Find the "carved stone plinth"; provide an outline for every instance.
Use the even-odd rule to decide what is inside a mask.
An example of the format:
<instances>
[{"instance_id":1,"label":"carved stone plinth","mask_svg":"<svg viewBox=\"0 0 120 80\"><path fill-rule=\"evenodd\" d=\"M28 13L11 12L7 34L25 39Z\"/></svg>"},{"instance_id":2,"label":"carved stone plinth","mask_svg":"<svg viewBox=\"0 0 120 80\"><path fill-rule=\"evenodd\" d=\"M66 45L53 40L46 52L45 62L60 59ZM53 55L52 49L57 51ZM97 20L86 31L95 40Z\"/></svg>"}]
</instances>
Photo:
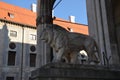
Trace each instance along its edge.
<instances>
[{"instance_id":1,"label":"carved stone plinth","mask_svg":"<svg viewBox=\"0 0 120 80\"><path fill-rule=\"evenodd\" d=\"M88 65L72 64L56 63L51 63L49 64L48 64L32 72L32 77L31 75L32 80L120 80L120 68L118 67L112 66L108 67L102 66Z\"/></svg>"}]
</instances>

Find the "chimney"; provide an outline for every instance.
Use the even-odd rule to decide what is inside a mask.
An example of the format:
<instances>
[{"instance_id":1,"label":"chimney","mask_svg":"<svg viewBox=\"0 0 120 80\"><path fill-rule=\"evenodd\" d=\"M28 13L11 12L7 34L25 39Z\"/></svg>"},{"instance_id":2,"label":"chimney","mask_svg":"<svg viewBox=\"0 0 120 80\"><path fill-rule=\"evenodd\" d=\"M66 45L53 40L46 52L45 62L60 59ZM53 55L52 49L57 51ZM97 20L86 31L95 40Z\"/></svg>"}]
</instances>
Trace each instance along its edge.
<instances>
[{"instance_id":1,"label":"chimney","mask_svg":"<svg viewBox=\"0 0 120 80\"><path fill-rule=\"evenodd\" d=\"M69 16L69 18L70 22L76 23L75 22L75 16Z\"/></svg>"},{"instance_id":2,"label":"chimney","mask_svg":"<svg viewBox=\"0 0 120 80\"><path fill-rule=\"evenodd\" d=\"M52 17L54 17L54 10L52 10Z\"/></svg>"},{"instance_id":3,"label":"chimney","mask_svg":"<svg viewBox=\"0 0 120 80\"><path fill-rule=\"evenodd\" d=\"M36 12L37 6L37 5L33 3L31 6L31 10L34 12Z\"/></svg>"}]
</instances>

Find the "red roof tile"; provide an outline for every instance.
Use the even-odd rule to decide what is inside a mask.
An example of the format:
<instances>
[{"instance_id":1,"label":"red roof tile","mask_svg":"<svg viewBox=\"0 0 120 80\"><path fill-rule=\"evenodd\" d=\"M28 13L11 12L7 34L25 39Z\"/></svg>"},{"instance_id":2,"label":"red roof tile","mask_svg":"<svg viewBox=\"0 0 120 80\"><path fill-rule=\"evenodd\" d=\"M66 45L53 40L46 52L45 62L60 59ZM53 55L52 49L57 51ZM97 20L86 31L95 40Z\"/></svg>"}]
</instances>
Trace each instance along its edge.
<instances>
[{"instance_id":1,"label":"red roof tile","mask_svg":"<svg viewBox=\"0 0 120 80\"><path fill-rule=\"evenodd\" d=\"M57 24L67 29L68 31L68 28L71 28L73 31L74 32L85 34L89 35L88 34L88 26L86 25L75 23L74 23L67 21L66 21L58 18L54 20L53 23Z\"/></svg>"},{"instance_id":2,"label":"red roof tile","mask_svg":"<svg viewBox=\"0 0 120 80\"><path fill-rule=\"evenodd\" d=\"M0 18L3 19L9 20L12 21L17 22L22 24L31 25L33 26L34 25L35 27L36 23L35 21L36 17L36 13L33 12L29 10L22 8L21 8L17 6L11 5L4 2L0 2ZM12 18L7 14L9 13L14 15L14 18Z\"/></svg>"}]
</instances>

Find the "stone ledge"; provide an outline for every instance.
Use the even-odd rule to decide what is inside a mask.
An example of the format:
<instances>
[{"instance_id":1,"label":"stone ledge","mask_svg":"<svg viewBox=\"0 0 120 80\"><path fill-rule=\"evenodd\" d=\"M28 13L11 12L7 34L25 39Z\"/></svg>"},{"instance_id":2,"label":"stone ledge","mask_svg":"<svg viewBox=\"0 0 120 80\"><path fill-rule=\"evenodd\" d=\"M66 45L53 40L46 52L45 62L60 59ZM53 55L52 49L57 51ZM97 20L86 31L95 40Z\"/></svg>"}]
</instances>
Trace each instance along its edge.
<instances>
[{"instance_id":1,"label":"stone ledge","mask_svg":"<svg viewBox=\"0 0 120 80\"><path fill-rule=\"evenodd\" d=\"M58 78L60 79L61 77L61 80L65 80L69 79L70 80L89 79L95 80L97 79L104 80L102 79L111 80L120 80L120 68L118 67L113 66L109 67L111 66L108 67L95 65L89 65L73 64L57 63L51 63L49 64L48 64L32 72L32 79L35 80L33 79L38 80L47 80L48 78L52 80L52 78ZM45 79L41 79L40 78L44 78ZM39 78L39 79L36 79L38 78ZM62 79L63 78L65 79Z\"/></svg>"}]
</instances>

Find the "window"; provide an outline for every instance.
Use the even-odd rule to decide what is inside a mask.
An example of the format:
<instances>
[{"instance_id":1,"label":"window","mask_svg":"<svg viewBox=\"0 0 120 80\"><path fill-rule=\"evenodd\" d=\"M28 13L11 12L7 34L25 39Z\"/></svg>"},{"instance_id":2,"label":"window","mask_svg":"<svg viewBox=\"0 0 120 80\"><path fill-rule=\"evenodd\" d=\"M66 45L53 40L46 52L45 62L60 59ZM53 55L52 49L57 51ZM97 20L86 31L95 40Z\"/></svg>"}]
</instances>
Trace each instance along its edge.
<instances>
[{"instance_id":1,"label":"window","mask_svg":"<svg viewBox=\"0 0 120 80\"><path fill-rule=\"evenodd\" d=\"M17 32L12 30L10 32L10 36L15 37L17 37Z\"/></svg>"},{"instance_id":2,"label":"window","mask_svg":"<svg viewBox=\"0 0 120 80\"><path fill-rule=\"evenodd\" d=\"M67 26L68 31L73 32L73 29L68 27Z\"/></svg>"},{"instance_id":3,"label":"window","mask_svg":"<svg viewBox=\"0 0 120 80\"><path fill-rule=\"evenodd\" d=\"M32 40L36 40L36 35L32 34L30 34L30 39Z\"/></svg>"},{"instance_id":4,"label":"window","mask_svg":"<svg viewBox=\"0 0 120 80\"><path fill-rule=\"evenodd\" d=\"M9 45L10 50L11 49L15 49L16 48L16 44L13 42L12 41Z\"/></svg>"},{"instance_id":5,"label":"window","mask_svg":"<svg viewBox=\"0 0 120 80\"><path fill-rule=\"evenodd\" d=\"M30 67L35 67L36 65L36 54L30 54Z\"/></svg>"},{"instance_id":6,"label":"window","mask_svg":"<svg viewBox=\"0 0 120 80\"><path fill-rule=\"evenodd\" d=\"M8 15L10 18L14 18L14 14L13 13L9 13L8 11Z\"/></svg>"},{"instance_id":7,"label":"window","mask_svg":"<svg viewBox=\"0 0 120 80\"><path fill-rule=\"evenodd\" d=\"M30 80L32 80L30 76L29 79Z\"/></svg>"},{"instance_id":8,"label":"window","mask_svg":"<svg viewBox=\"0 0 120 80\"><path fill-rule=\"evenodd\" d=\"M36 48L33 44L30 48L30 51L35 52L36 50Z\"/></svg>"},{"instance_id":9,"label":"window","mask_svg":"<svg viewBox=\"0 0 120 80\"><path fill-rule=\"evenodd\" d=\"M14 80L14 77L6 77L6 80Z\"/></svg>"},{"instance_id":10,"label":"window","mask_svg":"<svg viewBox=\"0 0 120 80\"><path fill-rule=\"evenodd\" d=\"M10 66L14 66L15 65L15 61L16 51L9 51L8 54L8 65Z\"/></svg>"}]
</instances>

